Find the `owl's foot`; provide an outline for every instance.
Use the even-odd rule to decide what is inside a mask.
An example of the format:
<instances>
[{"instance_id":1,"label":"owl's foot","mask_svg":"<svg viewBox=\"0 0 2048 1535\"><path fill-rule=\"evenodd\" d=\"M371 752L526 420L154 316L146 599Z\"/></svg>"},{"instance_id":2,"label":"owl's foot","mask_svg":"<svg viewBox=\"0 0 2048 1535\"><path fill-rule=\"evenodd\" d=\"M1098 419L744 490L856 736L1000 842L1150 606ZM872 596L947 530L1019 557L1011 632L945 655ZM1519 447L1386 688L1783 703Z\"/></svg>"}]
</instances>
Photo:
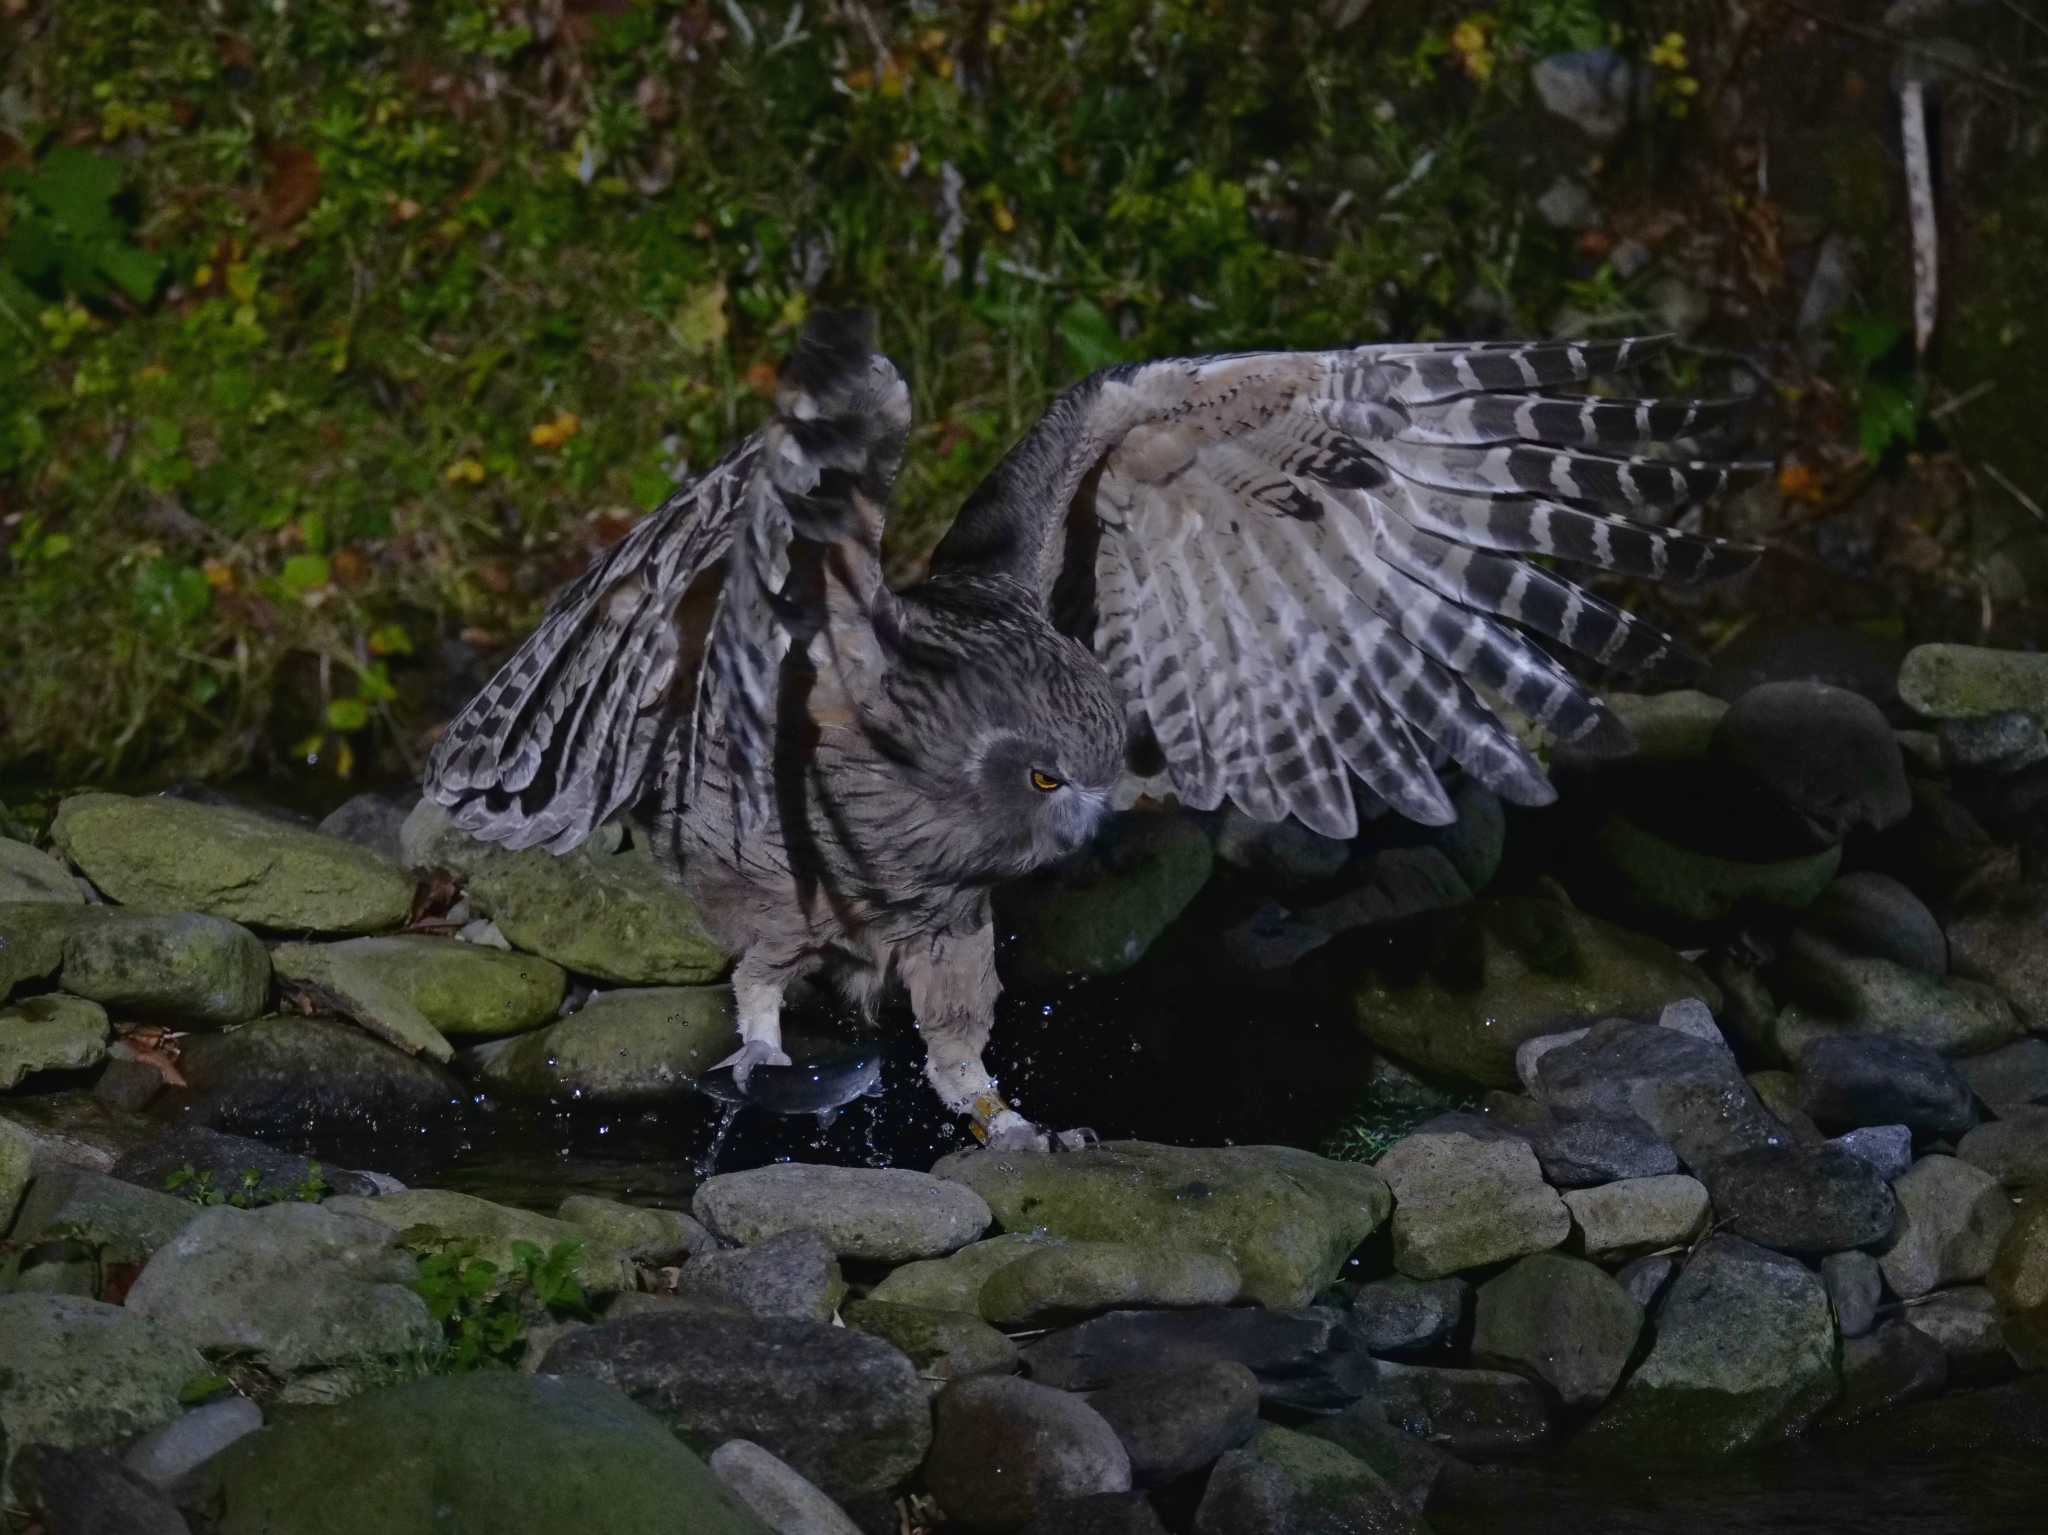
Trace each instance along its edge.
<instances>
[{"instance_id":1,"label":"owl's foot","mask_svg":"<svg viewBox=\"0 0 2048 1535\"><path fill-rule=\"evenodd\" d=\"M1007 1107L996 1107L992 1113L985 1111L991 1106L985 1102L975 1105L972 1131L990 1150L1012 1152L1020 1151L1061 1152L1081 1150L1097 1142L1098 1138L1093 1130L1081 1129L1051 1131L1039 1126Z\"/></svg>"},{"instance_id":2,"label":"owl's foot","mask_svg":"<svg viewBox=\"0 0 2048 1535\"><path fill-rule=\"evenodd\" d=\"M714 1065L711 1070L731 1068L734 1080L743 1096L747 1092L748 1079L756 1066L789 1066L792 1059L777 1046L761 1039L750 1039L745 1042L739 1050Z\"/></svg>"}]
</instances>

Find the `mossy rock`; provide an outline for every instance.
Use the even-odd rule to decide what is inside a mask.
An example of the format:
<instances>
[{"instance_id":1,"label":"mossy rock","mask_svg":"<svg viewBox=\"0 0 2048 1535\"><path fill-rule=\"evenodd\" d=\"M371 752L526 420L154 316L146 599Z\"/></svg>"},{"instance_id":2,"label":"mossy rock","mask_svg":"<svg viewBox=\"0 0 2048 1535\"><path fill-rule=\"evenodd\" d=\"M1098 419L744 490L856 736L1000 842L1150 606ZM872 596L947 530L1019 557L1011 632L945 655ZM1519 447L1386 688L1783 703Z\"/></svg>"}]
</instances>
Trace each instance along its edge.
<instances>
[{"instance_id":1,"label":"mossy rock","mask_svg":"<svg viewBox=\"0 0 2048 1535\"><path fill-rule=\"evenodd\" d=\"M554 1018L567 986L562 970L544 959L422 935L390 935L326 944L299 943L280 946L271 957L279 979L306 990L325 1007L355 1019L363 1027L405 1050L443 1063L453 1057L448 1035L503 1035L533 1028Z\"/></svg>"},{"instance_id":2,"label":"mossy rock","mask_svg":"<svg viewBox=\"0 0 2048 1535\"><path fill-rule=\"evenodd\" d=\"M989 1277L1033 1250L1057 1244L1061 1240L1037 1231L1015 1231L973 1242L946 1257L907 1263L892 1269L870 1292L869 1299L917 1308L960 1313L979 1319L979 1293Z\"/></svg>"},{"instance_id":3,"label":"mossy rock","mask_svg":"<svg viewBox=\"0 0 2048 1535\"><path fill-rule=\"evenodd\" d=\"M1610 815L1595 832L1595 844L1605 864L1619 878L1622 897L1630 907L1688 924L1712 924L1750 903L1795 910L1810 906L1834 878L1842 857L1839 843L1810 854L1764 863L1724 858L1679 846L1622 815Z\"/></svg>"},{"instance_id":4,"label":"mossy rock","mask_svg":"<svg viewBox=\"0 0 2048 1535\"><path fill-rule=\"evenodd\" d=\"M627 988L597 996L571 1017L516 1037L474 1047L463 1052L462 1067L497 1090L513 1096L535 1098L576 1096L591 1102L658 1101L688 1092L698 1076L738 1046L732 990L727 986Z\"/></svg>"},{"instance_id":5,"label":"mossy rock","mask_svg":"<svg viewBox=\"0 0 2048 1535\"><path fill-rule=\"evenodd\" d=\"M2021 709L2048 726L2048 654L1949 644L1926 644L1909 651L1899 675L1901 699L1922 716L1937 719L1963 719Z\"/></svg>"},{"instance_id":6,"label":"mossy rock","mask_svg":"<svg viewBox=\"0 0 2048 1535\"><path fill-rule=\"evenodd\" d=\"M531 1242L545 1253L558 1243L572 1240L583 1248L576 1272L581 1284L596 1294L636 1287L635 1266L622 1252L596 1242L588 1231L562 1220L448 1190L414 1189L368 1198L338 1196L325 1201L322 1208L339 1213L364 1216L419 1240L473 1243L476 1256L497 1266L501 1273L518 1273L520 1265L513 1244Z\"/></svg>"},{"instance_id":7,"label":"mossy rock","mask_svg":"<svg viewBox=\"0 0 2048 1535\"><path fill-rule=\"evenodd\" d=\"M110 1027L105 1009L91 1001L58 993L30 997L0 1010L0 1091L16 1087L36 1072L82 1070L98 1064L105 1056Z\"/></svg>"},{"instance_id":8,"label":"mossy rock","mask_svg":"<svg viewBox=\"0 0 2048 1535\"><path fill-rule=\"evenodd\" d=\"M1213 868L1214 854L1207 834L1191 821L1176 815L1133 812L1114 818L1088 854L1062 869L1000 887L994 900L998 934L1010 939L1004 951L1005 970L1020 979L1047 980L1073 975L1106 976L1132 968L1202 890Z\"/></svg>"},{"instance_id":9,"label":"mossy rock","mask_svg":"<svg viewBox=\"0 0 2048 1535\"><path fill-rule=\"evenodd\" d=\"M84 894L77 881L60 862L24 843L0 836L0 903L31 902L76 906L84 903Z\"/></svg>"}]
</instances>

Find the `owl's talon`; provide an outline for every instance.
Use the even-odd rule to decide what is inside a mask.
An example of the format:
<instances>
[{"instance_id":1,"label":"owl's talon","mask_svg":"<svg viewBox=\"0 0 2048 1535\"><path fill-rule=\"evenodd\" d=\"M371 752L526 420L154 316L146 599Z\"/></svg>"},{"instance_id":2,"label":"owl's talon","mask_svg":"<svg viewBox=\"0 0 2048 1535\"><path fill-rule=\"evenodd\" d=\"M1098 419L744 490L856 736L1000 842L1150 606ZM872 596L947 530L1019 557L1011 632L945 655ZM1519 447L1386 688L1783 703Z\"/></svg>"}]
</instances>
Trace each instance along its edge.
<instances>
[{"instance_id":1,"label":"owl's talon","mask_svg":"<svg viewBox=\"0 0 2048 1535\"><path fill-rule=\"evenodd\" d=\"M714 1071L730 1067L736 1084L742 1095L746 1094L748 1081L755 1067L764 1065L775 1066L791 1065L791 1058L779 1048L761 1040L748 1040L736 1052L709 1068Z\"/></svg>"},{"instance_id":2,"label":"owl's talon","mask_svg":"<svg viewBox=\"0 0 2048 1535\"><path fill-rule=\"evenodd\" d=\"M1084 1127L1076 1127L1050 1133L1050 1150L1057 1152L1071 1152L1084 1150L1100 1143L1100 1137L1094 1130Z\"/></svg>"}]
</instances>

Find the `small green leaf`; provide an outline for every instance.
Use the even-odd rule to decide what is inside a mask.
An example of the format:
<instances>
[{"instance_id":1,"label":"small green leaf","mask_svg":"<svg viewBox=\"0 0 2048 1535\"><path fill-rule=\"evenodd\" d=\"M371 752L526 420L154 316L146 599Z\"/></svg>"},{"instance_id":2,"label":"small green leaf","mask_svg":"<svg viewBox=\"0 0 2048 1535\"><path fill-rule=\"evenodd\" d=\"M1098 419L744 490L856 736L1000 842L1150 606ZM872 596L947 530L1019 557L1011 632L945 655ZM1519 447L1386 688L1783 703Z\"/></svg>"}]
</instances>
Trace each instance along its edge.
<instances>
[{"instance_id":1,"label":"small green leaf","mask_svg":"<svg viewBox=\"0 0 2048 1535\"><path fill-rule=\"evenodd\" d=\"M293 556L286 560L281 572L281 580L287 589L296 592L304 592L328 585L330 578L330 565L325 556L307 553Z\"/></svg>"},{"instance_id":2,"label":"small green leaf","mask_svg":"<svg viewBox=\"0 0 2048 1535\"><path fill-rule=\"evenodd\" d=\"M1092 372L1125 360L1125 350L1110 318L1098 305L1088 299L1076 299L1063 311L1058 321L1058 332L1077 368L1085 372Z\"/></svg>"},{"instance_id":3,"label":"small green leaf","mask_svg":"<svg viewBox=\"0 0 2048 1535\"><path fill-rule=\"evenodd\" d=\"M324 711L327 726L337 731L350 732L364 728L368 724L369 712L367 703L361 697L348 697L331 700Z\"/></svg>"}]
</instances>

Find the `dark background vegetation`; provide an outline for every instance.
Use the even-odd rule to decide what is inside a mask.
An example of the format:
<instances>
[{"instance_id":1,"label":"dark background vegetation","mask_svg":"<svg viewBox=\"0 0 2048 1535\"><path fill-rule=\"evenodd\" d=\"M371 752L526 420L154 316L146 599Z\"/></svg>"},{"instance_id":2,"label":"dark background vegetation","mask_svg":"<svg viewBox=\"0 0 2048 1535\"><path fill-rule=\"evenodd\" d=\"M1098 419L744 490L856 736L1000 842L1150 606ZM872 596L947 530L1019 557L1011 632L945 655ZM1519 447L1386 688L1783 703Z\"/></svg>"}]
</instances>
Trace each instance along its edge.
<instances>
[{"instance_id":1,"label":"dark background vegetation","mask_svg":"<svg viewBox=\"0 0 2048 1535\"><path fill-rule=\"evenodd\" d=\"M1169 352L1419 338L1681 330L1662 388L1756 391L1758 447L1780 457L1778 481L1712 514L1774 552L1741 586L1661 612L1717 654L1793 620L1825 618L1887 644L1930 638L2039 643L2048 567L2048 417L2035 361L2048 331L2048 23L2028 0L1496 0L1315 0L1272 6L1197 0L943 4L783 0L0 0L0 792L19 798L59 784L265 774L274 791L315 799L413 771L433 731L591 553L762 417L777 358L810 306L855 301L878 308L886 346L912 379L917 419L889 552L897 574L912 575L960 498L1058 387L1106 361ZM1895 84L1910 70L1932 80L1943 244L1942 326L1924 367L1910 349L1911 279ZM1537 103L1529 66L1552 52L1603 46L1629 59L1640 83L1629 129L1603 148ZM1562 174L1592 191L1586 227L1553 229L1537 204ZM1847 280L1838 306L1808 302L1826 250Z\"/></svg>"}]
</instances>

